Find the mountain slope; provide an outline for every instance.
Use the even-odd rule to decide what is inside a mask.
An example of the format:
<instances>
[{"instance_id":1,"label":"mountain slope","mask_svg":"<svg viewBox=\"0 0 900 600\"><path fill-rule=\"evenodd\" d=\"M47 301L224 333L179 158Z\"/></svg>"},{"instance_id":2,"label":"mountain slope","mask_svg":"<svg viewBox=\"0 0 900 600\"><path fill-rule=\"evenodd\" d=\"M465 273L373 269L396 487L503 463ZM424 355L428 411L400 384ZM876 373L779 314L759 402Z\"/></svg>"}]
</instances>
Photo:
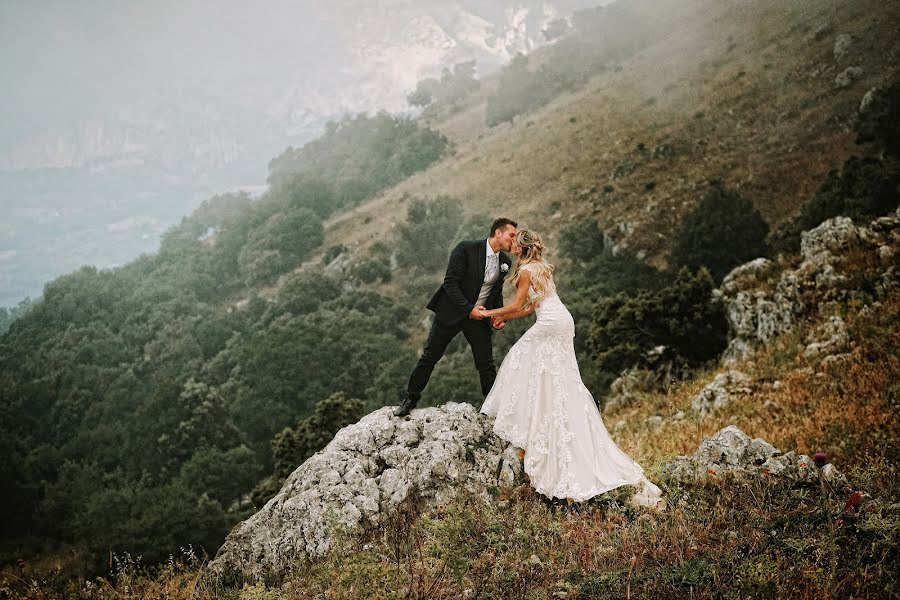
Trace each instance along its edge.
<instances>
[{"instance_id":1,"label":"mountain slope","mask_svg":"<svg viewBox=\"0 0 900 600\"><path fill-rule=\"evenodd\" d=\"M762 2L633 2L643 12L671 22L667 35L642 52L595 76L584 89L562 96L537 111L516 118L514 123L490 129L484 126L485 89L460 111L427 120L456 144L456 155L413 177L354 212L335 217L327 232L330 243L349 240L370 244L402 217L404 195L429 197L444 193L461 199L473 211L512 215L538 230L554 232L557 210L569 217L593 215L610 236L637 251L644 251L654 264L664 264L672 227L697 200L706 181L719 178L749 198L773 225L794 213L817 189L827 171L839 167L848 155L866 151L855 146L851 123L863 95L872 87L896 76L900 46L891 34L900 20L900 7L869 1L841 7L831 14L806 1ZM853 64L863 66L863 76L844 88L835 86L835 77ZM839 33L853 37L848 54L836 60L833 47Z\"/></svg>"}]
</instances>

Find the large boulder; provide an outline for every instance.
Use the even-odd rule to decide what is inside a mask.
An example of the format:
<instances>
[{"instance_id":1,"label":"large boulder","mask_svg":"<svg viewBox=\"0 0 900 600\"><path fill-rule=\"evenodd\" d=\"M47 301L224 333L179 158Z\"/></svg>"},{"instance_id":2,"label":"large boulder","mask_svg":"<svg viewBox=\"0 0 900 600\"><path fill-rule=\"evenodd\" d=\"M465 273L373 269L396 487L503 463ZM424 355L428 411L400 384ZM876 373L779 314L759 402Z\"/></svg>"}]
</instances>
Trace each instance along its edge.
<instances>
[{"instance_id":1,"label":"large boulder","mask_svg":"<svg viewBox=\"0 0 900 600\"><path fill-rule=\"evenodd\" d=\"M229 535L210 566L212 572L228 579L254 580L285 575L295 561L323 556L331 548L337 532L355 534L380 523L403 503L413 497L423 506L445 503L460 493L488 498L488 487L511 484L521 471L521 462L512 448L492 432L493 419L481 414L471 405L451 402L440 407L416 409L406 418L393 417L393 407L384 407L339 431L332 442L297 468L286 480L280 492L252 516L238 525Z\"/></svg>"}]
</instances>

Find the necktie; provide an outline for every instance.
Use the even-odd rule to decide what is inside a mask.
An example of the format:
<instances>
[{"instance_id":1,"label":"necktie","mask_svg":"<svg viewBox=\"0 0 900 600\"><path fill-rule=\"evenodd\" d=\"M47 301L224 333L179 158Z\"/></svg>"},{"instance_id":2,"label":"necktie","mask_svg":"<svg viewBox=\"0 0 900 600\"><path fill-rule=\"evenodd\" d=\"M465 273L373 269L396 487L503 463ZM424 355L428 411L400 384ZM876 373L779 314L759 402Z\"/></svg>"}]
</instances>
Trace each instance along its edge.
<instances>
[{"instance_id":1,"label":"necktie","mask_svg":"<svg viewBox=\"0 0 900 600\"><path fill-rule=\"evenodd\" d=\"M490 254L487 258L485 273L485 282L492 281L496 275L497 271L497 254Z\"/></svg>"}]
</instances>

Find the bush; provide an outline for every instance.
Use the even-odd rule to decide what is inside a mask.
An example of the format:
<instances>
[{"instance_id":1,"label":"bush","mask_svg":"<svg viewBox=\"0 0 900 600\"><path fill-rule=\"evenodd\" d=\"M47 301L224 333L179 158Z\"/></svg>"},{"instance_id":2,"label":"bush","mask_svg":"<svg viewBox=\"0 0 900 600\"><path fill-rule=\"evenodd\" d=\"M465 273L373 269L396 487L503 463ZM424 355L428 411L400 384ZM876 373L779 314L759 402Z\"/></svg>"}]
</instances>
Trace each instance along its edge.
<instances>
[{"instance_id":1,"label":"bush","mask_svg":"<svg viewBox=\"0 0 900 600\"><path fill-rule=\"evenodd\" d=\"M766 240L768 225L751 203L736 192L725 189L720 183L716 183L691 212L685 216L676 235L671 256L671 263L677 267L687 267L693 270L703 267L707 268L715 281L719 282L733 268L755 258L766 255L768 251Z\"/></svg>"},{"instance_id":2,"label":"bush","mask_svg":"<svg viewBox=\"0 0 900 600\"><path fill-rule=\"evenodd\" d=\"M415 199L410 202L407 209L406 222L398 226L396 247L398 264L417 273L428 273L445 269L452 246L461 239L461 233L467 223L465 217L462 203L457 199L445 196L441 196L431 200Z\"/></svg>"},{"instance_id":3,"label":"bush","mask_svg":"<svg viewBox=\"0 0 900 600\"><path fill-rule=\"evenodd\" d=\"M676 367L695 367L715 358L725 349L727 328L723 307L711 296L714 288L712 277L704 267L693 273L684 267L678 274L674 283L658 291L644 291L631 299L623 294L601 300L595 307L587 342L590 353L603 377L603 383L607 386L624 370L634 366L648 368L652 366L647 357L647 352L658 345L666 346L666 358L671 359Z\"/></svg>"},{"instance_id":4,"label":"bush","mask_svg":"<svg viewBox=\"0 0 900 600\"><path fill-rule=\"evenodd\" d=\"M448 67L443 69L441 79L428 78L419 82L415 90L407 96L408 103L412 106L427 106L431 104L449 105L463 98L479 88L480 84L475 77L476 62L472 60L454 65L452 72Z\"/></svg>"},{"instance_id":5,"label":"bush","mask_svg":"<svg viewBox=\"0 0 900 600\"><path fill-rule=\"evenodd\" d=\"M649 265L627 251L621 251L615 254L605 246L603 235L594 219L583 219L564 226L559 235L559 252L571 265L557 283L566 295L567 303L584 298L595 302L598 298L624 293L636 293L643 290L659 289L669 282L670 277Z\"/></svg>"},{"instance_id":6,"label":"bush","mask_svg":"<svg viewBox=\"0 0 900 600\"><path fill-rule=\"evenodd\" d=\"M324 238L324 230L321 219L307 207L274 213L260 226L251 231L247 242L238 255L238 264L244 281L249 285L268 282L276 276L296 266L321 244Z\"/></svg>"},{"instance_id":7,"label":"bush","mask_svg":"<svg viewBox=\"0 0 900 600\"><path fill-rule=\"evenodd\" d=\"M871 96L865 99L858 116L856 126L858 136L856 142L858 144L874 142L880 144L888 155L900 158L900 82L896 82L886 89L873 91Z\"/></svg>"},{"instance_id":8,"label":"bush","mask_svg":"<svg viewBox=\"0 0 900 600\"><path fill-rule=\"evenodd\" d=\"M294 315L302 315L312 313L324 302L341 295L341 288L337 280L320 271L311 271L305 270L296 274L291 274L279 291L274 309L271 318L287 313Z\"/></svg>"},{"instance_id":9,"label":"bush","mask_svg":"<svg viewBox=\"0 0 900 600\"><path fill-rule=\"evenodd\" d=\"M409 118L392 116L383 111L372 117L362 114L345 117L338 122L328 122L324 135L298 149L290 148L270 162L268 182L277 191L295 179L301 182L324 181L328 183L331 199L336 207L352 206L416 172L425 168L442 157L449 147L449 140L440 133L427 128L420 128L416 121Z\"/></svg>"},{"instance_id":10,"label":"bush","mask_svg":"<svg viewBox=\"0 0 900 600\"><path fill-rule=\"evenodd\" d=\"M580 86L609 62L625 59L655 40L656 23L636 12L629 2L619 1L601 7L576 11L573 15L573 28L569 31L564 20L553 21L545 32L548 39L559 38L553 46L547 49L545 63L532 72L528 68L528 59L519 53L502 71L497 91L487 99L486 124L492 127L506 121L512 121L515 116L542 106L563 92Z\"/></svg>"},{"instance_id":11,"label":"bush","mask_svg":"<svg viewBox=\"0 0 900 600\"><path fill-rule=\"evenodd\" d=\"M389 264L382 259L376 258L368 258L354 265L351 275L354 278L364 283L373 283L378 280L385 282L391 281L392 275Z\"/></svg>"},{"instance_id":12,"label":"bush","mask_svg":"<svg viewBox=\"0 0 900 600\"><path fill-rule=\"evenodd\" d=\"M496 92L487 98L485 119L488 126L493 127L505 121L512 121L515 116L544 105L570 83L568 79L559 77L560 73L544 65L537 73L532 73L528 67L529 58L520 53L505 67L501 73Z\"/></svg>"},{"instance_id":13,"label":"bush","mask_svg":"<svg viewBox=\"0 0 900 600\"><path fill-rule=\"evenodd\" d=\"M848 216L858 223L866 222L895 208L900 200L897 189L900 178L900 162L889 157L884 159L851 157L844 164L841 170L832 170L813 198L802 207L798 215L778 228L772 235L772 244L776 249L789 252L799 251L801 232L814 228L827 219L837 216Z\"/></svg>"}]
</instances>

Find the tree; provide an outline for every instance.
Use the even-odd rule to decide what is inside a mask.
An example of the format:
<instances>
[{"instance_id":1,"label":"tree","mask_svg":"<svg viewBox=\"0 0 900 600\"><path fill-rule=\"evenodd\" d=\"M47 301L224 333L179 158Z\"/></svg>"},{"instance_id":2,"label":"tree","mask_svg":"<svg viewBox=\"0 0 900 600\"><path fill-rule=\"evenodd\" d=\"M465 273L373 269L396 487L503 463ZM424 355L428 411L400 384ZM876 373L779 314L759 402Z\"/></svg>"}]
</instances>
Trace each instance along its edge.
<instances>
[{"instance_id":1,"label":"tree","mask_svg":"<svg viewBox=\"0 0 900 600\"><path fill-rule=\"evenodd\" d=\"M321 219L308 208L303 207L295 209L277 212L267 219L265 223L251 232L247 242L238 257L238 263L243 277L247 285L267 282L277 275L297 265L322 243L324 236L324 230Z\"/></svg>"},{"instance_id":2,"label":"tree","mask_svg":"<svg viewBox=\"0 0 900 600\"><path fill-rule=\"evenodd\" d=\"M900 157L900 80L885 89L876 89L866 95L860 108L856 123L857 137L856 144L876 142L883 147L888 156Z\"/></svg>"},{"instance_id":3,"label":"tree","mask_svg":"<svg viewBox=\"0 0 900 600\"><path fill-rule=\"evenodd\" d=\"M601 300L595 307L588 338L589 350L600 371L605 374L607 385L624 370L634 366L650 367L646 352L660 345L665 346L667 357L680 367L696 367L719 356L726 346L727 325L723 308L713 297L714 282L705 267L696 272L684 268L679 271L674 283L658 291L645 291L631 298L623 294Z\"/></svg>"},{"instance_id":4,"label":"tree","mask_svg":"<svg viewBox=\"0 0 900 600\"><path fill-rule=\"evenodd\" d=\"M732 268L768 253L766 241L768 226L756 208L738 193L727 189L717 181L692 211L685 216L676 234L671 255L671 263L677 267L683 266L695 270L701 267L707 267L716 283L720 281Z\"/></svg>"},{"instance_id":5,"label":"tree","mask_svg":"<svg viewBox=\"0 0 900 600\"><path fill-rule=\"evenodd\" d=\"M341 289L337 280L319 271L305 270L299 273L291 275L279 290L273 317L287 313L294 315L308 314L317 310L322 303L341 295Z\"/></svg>"},{"instance_id":6,"label":"tree","mask_svg":"<svg viewBox=\"0 0 900 600\"><path fill-rule=\"evenodd\" d=\"M239 445L243 439L240 431L229 418L222 395L219 391L205 383L196 381L192 378L185 383L182 391L178 398L183 418L174 431L161 437L159 441L159 448L168 465L180 465L198 449L227 449Z\"/></svg>"},{"instance_id":7,"label":"tree","mask_svg":"<svg viewBox=\"0 0 900 600\"><path fill-rule=\"evenodd\" d=\"M475 76L476 62L472 60L454 65L452 70L444 67L440 80L433 78L429 78L419 81L414 91L407 96L407 100L410 105L425 107L433 103L443 105L452 104L476 90L480 85Z\"/></svg>"},{"instance_id":8,"label":"tree","mask_svg":"<svg viewBox=\"0 0 900 600\"><path fill-rule=\"evenodd\" d=\"M262 475L262 466L257 459L254 451L245 445L242 445L225 450L217 447L200 447L181 467L178 478L179 483L199 497L205 494L227 508L234 502L239 504L242 496L250 491Z\"/></svg>"},{"instance_id":9,"label":"tree","mask_svg":"<svg viewBox=\"0 0 900 600\"><path fill-rule=\"evenodd\" d=\"M397 227L397 258L399 265L419 272L432 272L444 268L452 245L461 240L459 234L466 223L462 203L457 199L445 196L440 196L430 201L418 198L411 200L407 208L406 221Z\"/></svg>"}]
</instances>

